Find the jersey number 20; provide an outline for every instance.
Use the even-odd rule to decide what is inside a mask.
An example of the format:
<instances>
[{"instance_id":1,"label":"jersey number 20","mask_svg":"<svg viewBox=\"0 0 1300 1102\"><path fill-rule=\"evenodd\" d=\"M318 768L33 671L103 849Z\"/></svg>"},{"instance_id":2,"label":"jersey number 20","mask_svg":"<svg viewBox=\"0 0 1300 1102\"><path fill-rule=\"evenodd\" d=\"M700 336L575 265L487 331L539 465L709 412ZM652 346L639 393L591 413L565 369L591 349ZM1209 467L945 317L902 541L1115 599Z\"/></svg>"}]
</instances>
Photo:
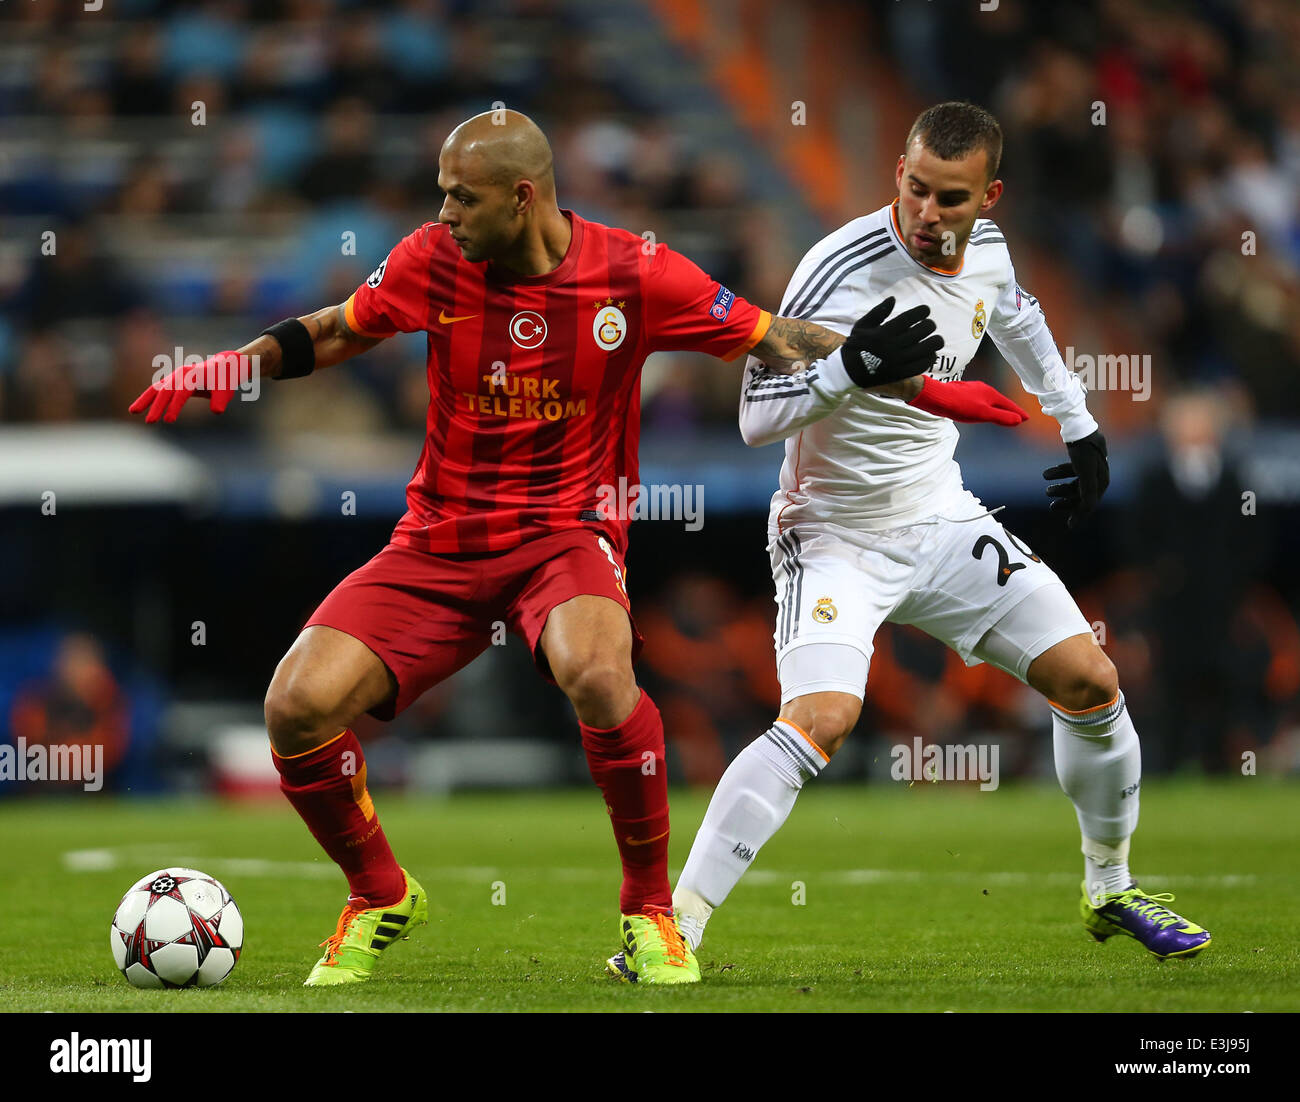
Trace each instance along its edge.
<instances>
[{"instance_id":1,"label":"jersey number 20","mask_svg":"<svg viewBox=\"0 0 1300 1102\"><path fill-rule=\"evenodd\" d=\"M1011 562L1007 550L1000 541L991 535L985 534L974 545L972 554L975 559L982 559L985 550L990 546L996 548L997 558L997 583L1000 587L1005 586L1014 572L1025 568L1027 564L1023 562ZM1041 562L1038 556L1022 545L1008 531L1007 535L1014 545L1034 562Z\"/></svg>"}]
</instances>

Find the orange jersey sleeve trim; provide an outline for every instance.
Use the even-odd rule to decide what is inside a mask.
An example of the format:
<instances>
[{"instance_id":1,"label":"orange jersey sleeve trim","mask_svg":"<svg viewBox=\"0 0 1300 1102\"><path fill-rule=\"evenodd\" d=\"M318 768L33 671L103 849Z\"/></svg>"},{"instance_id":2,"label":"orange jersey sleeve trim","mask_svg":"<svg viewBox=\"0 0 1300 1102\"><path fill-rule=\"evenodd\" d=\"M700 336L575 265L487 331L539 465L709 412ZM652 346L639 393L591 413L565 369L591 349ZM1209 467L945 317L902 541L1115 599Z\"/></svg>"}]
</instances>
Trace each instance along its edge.
<instances>
[{"instance_id":1,"label":"orange jersey sleeve trim","mask_svg":"<svg viewBox=\"0 0 1300 1102\"><path fill-rule=\"evenodd\" d=\"M747 339L738 346L719 358L729 362L748 352L764 338L772 322L772 314L765 310L760 310L759 318L753 330Z\"/></svg>"},{"instance_id":2,"label":"orange jersey sleeve trim","mask_svg":"<svg viewBox=\"0 0 1300 1102\"><path fill-rule=\"evenodd\" d=\"M377 333L366 330L357 321L354 305L355 293L349 297L345 305L345 317L348 327L357 334L362 336L379 339L384 339L395 335L395 333Z\"/></svg>"}]
</instances>

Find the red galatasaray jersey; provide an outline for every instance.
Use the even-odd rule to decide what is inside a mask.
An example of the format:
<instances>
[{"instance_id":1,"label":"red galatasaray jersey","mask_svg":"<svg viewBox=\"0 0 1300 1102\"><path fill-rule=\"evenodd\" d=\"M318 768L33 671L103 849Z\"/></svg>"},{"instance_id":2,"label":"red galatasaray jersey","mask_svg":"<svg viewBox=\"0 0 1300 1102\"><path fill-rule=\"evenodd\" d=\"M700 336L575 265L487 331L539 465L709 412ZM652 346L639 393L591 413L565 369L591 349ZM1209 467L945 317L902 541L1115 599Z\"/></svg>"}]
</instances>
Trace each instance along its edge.
<instances>
[{"instance_id":1,"label":"red galatasaray jersey","mask_svg":"<svg viewBox=\"0 0 1300 1102\"><path fill-rule=\"evenodd\" d=\"M694 350L729 360L749 351L766 334L771 315L736 296L678 253L625 231L590 222L566 210L573 232L567 255L556 269L542 276L520 277L487 263L465 261L443 225L430 222L403 239L346 304L348 324L357 332L376 337L424 330L428 335L427 374L431 394L425 445L407 492L408 510L394 531L393 542L433 553L505 550L549 531L590 525L625 549L627 520L602 512L623 478L630 489L638 483L639 377L646 356L657 350Z\"/></svg>"}]
</instances>

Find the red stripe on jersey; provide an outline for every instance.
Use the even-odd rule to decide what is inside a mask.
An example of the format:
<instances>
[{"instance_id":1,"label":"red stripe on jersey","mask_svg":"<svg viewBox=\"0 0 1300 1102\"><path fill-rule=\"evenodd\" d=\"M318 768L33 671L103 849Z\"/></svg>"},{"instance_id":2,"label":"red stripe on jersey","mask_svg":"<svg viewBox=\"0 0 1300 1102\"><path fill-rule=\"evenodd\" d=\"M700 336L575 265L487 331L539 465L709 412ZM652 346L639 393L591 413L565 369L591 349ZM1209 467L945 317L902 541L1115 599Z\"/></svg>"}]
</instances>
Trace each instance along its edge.
<instances>
[{"instance_id":1,"label":"red stripe on jersey","mask_svg":"<svg viewBox=\"0 0 1300 1102\"><path fill-rule=\"evenodd\" d=\"M616 404L616 418L627 427L622 438L607 436L604 441L606 453L602 467L610 472L604 481L615 490L617 500L624 500L618 492L620 478L626 478L629 489L639 482L638 452L640 423L639 417L640 372L648 352L643 318L639 310L635 313L628 307L629 339L609 357L611 369L603 382L601 395ZM632 235L611 235L611 246L608 262L610 282L614 287L636 285L640 292L640 301L644 303L645 291L641 265L643 239ZM629 379L627 387L617 388L615 379L624 377Z\"/></svg>"},{"instance_id":2,"label":"red stripe on jersey","mask_svg":"<svg viewBox=\"0 0 1300 1102\"><path fill-rule=\"evenodd\" d=\"M597 418L590 417L541 423L533 434L529 451L522 458L537 475L524 495L530 508L543 507L557 488L564 486L569 475L571 450L590 433L590 426ZM576 352L557 364L555 375L560 393L573 393L579 333L577 298L579 279L588 276L575 268L562 283L546 289L537 305L548 321L547 341L555 339ZM585 242L584 268L589 267L591 256L599 251L600 243L598 239Z\"/></svg>"},{"instance_id":3,"label":"red stripe on jersey","mask_svg":"<svg viewBox=\"0 0 1300 1102\"><path fill-rule=\"evenodd\" d=\"M477 282L481 305L479 318L463 324L476 327L465 335L465 348L453 373L458 419L454 439L449 442L448 457L464 469L464 499L467 509L454 534L459 549L470 550L517 544L504 538L514 523L505 504L511 497L502 469L510 427L507 420L485 416L468 406L475 398L494 397L504 386L497 380L508 380L516 349L507 334L511 319L517 312L513 296L483 280L477 266L464 261L463 277Z\"/></svg>"},{"instance_id":4,"label":"red stripe on jersey","mask_svg":"<svg viewBox=\"0 0 1300 1102\"><path fill-rule=\"evenodd\" d=\"M589 318L593 308L584 306L579 293L605 280L606 235L583 228L583 249L574 268L563 283L548 287L545 302L548 320L554 316L563 348L572 350L557 367L556 376L560 393L592 395L597 390L600 373L607 368L602 358L589 354L588 345L594 347ZM594 508L600 480L597 453L590 447L593 428L602 417L595 412L605 409L597 394L586 415L545 423L538 428L533 461L546 476L537 484L535 500L546 500L540 489L547 481L561 488L561 494L577 496L587 502L579 508ZM622 424L612 417L605 428L622 430ZM585 344L582 318L587 318Z\"/></svg>"},{"instance_id":5,"label":"red stripe on jersey","mask_svg":"<svg viewBox=\"0 0 1300 1102\"><path fill-rule=\"evenodd\" d=\"M445 309L452 317L481 311L481 300L473 304L457 300L456 268L461 261L458 249L444 230L426 228L425 236L428 266L425 288L426 331L428 335L427 380L431 396L427 419L426 443L407 493L408 506L412 514L422 517L464 514L462 487L456 483L451 467L442 461L447 452L447 440L455 414L453 389L442 384L453 360L454 328L438 320ZM473 319L457 324L470 325Z\"/></svg>"},{"instance_id":6,"label":"red stripe on jersey","mask_svg":"<svg viewBox=\"0 0 1300 1102\"><path fill-rule=\"evenodd\" d=\"M576 362L569 375L572 383L595 395L594 408L608 412L599 417L576 418L570 423L568 432L559 437L548 434L546 442L552 449L552 456L566 476L577 466L586 468L585 475L593 501L584 508L596 508L600 487L608 480L601 457L610 426L623 424L617 412L605 398L605 387L617 384L623 373L610 355L602 360L586 359ZM597 300L602 301L610 295L610 277L608 269L609 237L589 226L578 289L569 307L567 324L576 350L584 341L592 344L591 324Z\"/></svg>"},{"instance_id":7,"label":"red stripe on jersey","mask_svg":"<svg viewBox=\"0 0 1300 1102\"><path fill-rule=\"evenodd\" d=\"M459 519L448 534L455 548L467 536L472 544L483 538L484 503L476 500L473 473L473 448L476 430L480 427L472 411L467 415L464 396L480 391L480 377L486 365L506 354L495 340L497 318L504 305L494 296L488 296L478 265L465 260L449 237L447 243L455 258L445 314L452 317L474 314L463 321L442 323L449 336L448 362L437 380L445 407L452 411L439 459L437 484L448 505L447 512Z\"/></svg>"}]
</instances>

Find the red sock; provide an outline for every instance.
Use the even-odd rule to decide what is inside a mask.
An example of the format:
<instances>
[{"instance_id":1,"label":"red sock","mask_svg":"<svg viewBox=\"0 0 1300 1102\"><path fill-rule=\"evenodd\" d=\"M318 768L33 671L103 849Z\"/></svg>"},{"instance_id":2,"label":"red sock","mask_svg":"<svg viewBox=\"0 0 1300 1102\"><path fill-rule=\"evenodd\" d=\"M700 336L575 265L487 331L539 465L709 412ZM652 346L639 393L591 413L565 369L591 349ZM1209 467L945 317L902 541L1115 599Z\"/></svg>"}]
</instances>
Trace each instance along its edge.
<instances>
[{"instance_id":1,"label":"red sock","mask_svg":"<svg viewBox=\"0 0 1300 1102\"><path fill-rule=\"evenodd\" d=\"M366 768L361 746L352 729L346 729L342 734L316 749L284 758L272 751L274 763L281 776L281 789L323 849L347 876L351 896L371 907L387 906L403 898L406 881L385 837L366 786Z\"/></svg>"},{"instance_id":2,"label":"red sock","mask_svg":"<svg viewBox=\"0 0 1300 1102\"><path fill-rule=\"evenodd\" d=\"M623 914L670 913L672 907L667 868L669 821L664 733L660 712L644 690L635 708L620 726L605 731L580 724L582 739L592 777L603 792L624 869L619 908Z\"/></svg>"}]
</instances>

